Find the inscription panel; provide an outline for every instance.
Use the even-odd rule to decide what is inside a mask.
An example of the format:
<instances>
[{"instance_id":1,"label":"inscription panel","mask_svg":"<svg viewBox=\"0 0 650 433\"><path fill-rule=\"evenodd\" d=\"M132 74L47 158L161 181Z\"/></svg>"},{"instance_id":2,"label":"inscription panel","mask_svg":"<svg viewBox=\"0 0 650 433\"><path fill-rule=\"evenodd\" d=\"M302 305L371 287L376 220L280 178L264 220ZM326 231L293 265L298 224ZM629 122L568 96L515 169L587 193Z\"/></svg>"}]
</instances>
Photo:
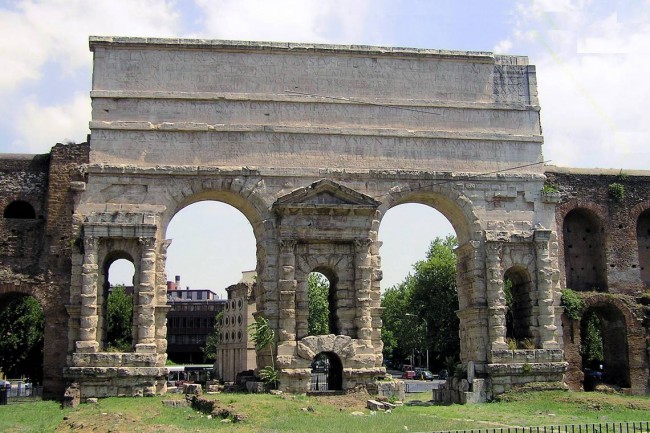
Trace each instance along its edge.
<instances>
[{"instance_id":1,"label":"inscription panel","mask_svg":"<svg viewBox=\"0 0 650 433\"><path fill-rule=\"evenodd\" d=\"M390 137L250 132L180 132L103 130L93 130L93 145L91 149L91 163L101 163L147 165L193 165L283 167L437 170L450 171L488 171L507 168L541 161L541 143ZM544 169L541 165L536 167L527 167L523 171L534 172Z\"/></svg>"},{"instance_id":2,"label":"inscription panel","mask_svg":"<svg viewBox=\"0 0 650 433\"><path fill-rule=\"evenodd\" d=\"M261 93L281 94L288 90L330 96L354 96L486 102L493 102L494 94L493 63L476 61L427 58L418 59L375 56L366 57L320 53L295 53L229 52L214 50L152 49L132 47L128 48L117 47L107 50L97 47L95 53L93 90L132 90L202 92Z\"/></svg>"},{"instance_id":3,"label":"inscription panel","mask_svg":"<svg viewBox=\"0 0 650 433\"><path fill-rule=\"evenodd\" d=\"M341 103L302 103L271 101L207 100L112 98L95 98L93 102L93 119L101 121L146 121L154 123L171 122L191 122L213 124L242 124L301 126L323 126L388 127L427 130L448 130L536 135L540 135L539 112L534 110L481 109L438 107L394 107Z\"/></svg>"}]
</instances>

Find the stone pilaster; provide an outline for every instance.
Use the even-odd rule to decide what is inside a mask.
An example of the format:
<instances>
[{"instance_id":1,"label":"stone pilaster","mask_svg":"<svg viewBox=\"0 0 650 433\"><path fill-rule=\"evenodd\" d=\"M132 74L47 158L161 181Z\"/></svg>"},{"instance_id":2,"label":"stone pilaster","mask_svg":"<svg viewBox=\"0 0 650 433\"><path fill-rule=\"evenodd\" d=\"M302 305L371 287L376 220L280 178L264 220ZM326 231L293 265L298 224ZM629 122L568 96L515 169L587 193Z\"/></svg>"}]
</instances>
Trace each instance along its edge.
<instances>
[{"instance_id":1,"label":"stone pilaster","mask_svg":"<svg viewBox=\"0 0 650 433\"><path fill-rule=\"evenodd\" d=\"M147 353L156 351L155 289L156 285L156 239L153 237L141 237L139 240L141 246L140 273L139 283L136 294L137 298L136 313L137 311L137 322L133 325L137 327L137 333L136 352Z\"/></svg>"},{"instance_id":2,"label":"stone pilaster","mask_svg":"<svg viewBox=\"0 0 650 433\"><path fill-rule=\"evenodd\" d=\"M296 340L296 334L302 334L307 335L307 327L308 311L306 312L307 316L303 317L296 317L296 292L297 282L295 278L295 252L296 240L280 240L280 257L279 255L280 278L278 283L280 295L279 306L279 327L278 331L279 342L292 341ZM300 323L300 329L298 329L297 323Z\"/></svg>"},{"instance_id":3,"label":"stone pilaster","mask_svg":"<svg viewBox=\"0 0 650 433\"><path fill-rule=\"evenodd\" d=\"M506 306L505 297L503 289L503 271L501 261L502 245L497 242L493 242L487 241L486 248L487 294L489 337L490 345L492 350L508 348L505 340L506 332L506 327L505 318Z\"/></svg>"},{"instance_id":4,"label":"stone pilaster","mask_svg":"<svg viewBox=\"0 0 650 433\"><path fill-rule=\"evenodd\" d=\"M75 345L75 352L91 353L99 351L99 345L97 333L98 315L97 297L98 275L98 251L99 239L96 237L86 237L83 239L84 245L84 254L82 268L81 305L79 331L79 338Z\"/></svg>"},{"instance_id":5,"label":"stone pilaster","mask_svg":"<svg viewBox=\"0 0 650 433\"><path fill-rule=\"evenodd\" d=\"M372 239L355 239L354 246L356 274L355 284L356 300L355 326L357 329L357 338L371 345L372 333L372 304L371 294L372 288L372 278L373 268L371 262L371 256L370 247L372 244Z\"/></svg>"},{"instance_id":6,"label":"stone pilaster","mask_svg":"<svg viewBox=\"0 0 650 433\"><path fill-rule=\"evenodd\" d=\"M539 229L535 231L534 239L536 255L537 284L538 300L538 317L540 341L541 347L545 349L558 349L559 345L555 338L557 329L555 317L555 312L553 286L553 274L554 272L552 260L549 253L549 243L552 231L544 229Z\"/></svg>"},{"instance_id":7,"label":"stone pilaster","mask_svg":"<svg viewBox=\"0 0 650 433\"><path fill-rule=\"evenodd\" d=\"M155 311L155 340L157 352L162 355L167 353L167 313L171 307L167 305L167 290L165 272L164 270L166 265L167 251L172 242L171 240L163 240L160 245L160 249L157 266L157 272L158 276L156 280L157 290L156 288Z\"/></svg>"}]
</instances>

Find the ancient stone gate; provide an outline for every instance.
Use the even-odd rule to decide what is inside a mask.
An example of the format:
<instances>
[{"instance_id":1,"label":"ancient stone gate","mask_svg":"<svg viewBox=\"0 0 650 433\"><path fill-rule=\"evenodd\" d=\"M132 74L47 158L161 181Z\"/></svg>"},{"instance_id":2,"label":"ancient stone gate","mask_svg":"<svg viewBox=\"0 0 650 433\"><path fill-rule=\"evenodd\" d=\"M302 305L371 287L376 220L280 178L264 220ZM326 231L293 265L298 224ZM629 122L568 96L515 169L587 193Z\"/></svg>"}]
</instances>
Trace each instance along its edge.
<instances>
[{"instance_id":1,"label":"ancient stone gate","mask_svg":"<svg viewBox=\"0 0 650 433\"><path fill-rule=\"evenodd\" d=\"M557 290L559 286L558 253L553 201L543 199L542 141L534 67L523 57L494 55L490 53L324 45L94 37L89 44L94 54L90 155L85 170L87 181L74 208L73 230L78 248L73 251L69 306L69 354L64 377L81 384L82 396L163 393L166 350L165 232L170 219L183 207L201 200L219 200L237 208L250 220L257 242L257 309L278 332L277 355L282 390L307 391L312 357L321 352L335 353L343 365L343 389L361 387L383 372L380 305L381 263L377 232L383 216L391 207L408 202L426 203L444 214L454 226L460 243L457 250L462 362L473 362L477 376L489 379L493 392L502 392L517 376L519 381L561 381L564 369ZM127 258L135 264L136 311L133 353L105 353L106 271L115 258ZM504 274L511 269L528 285L530 305L522 325L536 347L514 358L505 341ZM336 335L307 337L307 274L316 269L325 270L336 282L334 315Z\"/></svg>"}]
</instances>

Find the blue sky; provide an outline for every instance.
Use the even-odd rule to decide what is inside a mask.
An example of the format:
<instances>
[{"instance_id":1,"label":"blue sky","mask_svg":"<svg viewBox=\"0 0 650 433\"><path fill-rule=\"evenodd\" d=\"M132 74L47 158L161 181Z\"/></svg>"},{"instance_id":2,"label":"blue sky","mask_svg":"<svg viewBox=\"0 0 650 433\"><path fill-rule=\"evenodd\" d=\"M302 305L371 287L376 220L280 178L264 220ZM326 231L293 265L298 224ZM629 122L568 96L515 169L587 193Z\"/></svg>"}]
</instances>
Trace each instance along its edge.
<instances>
[{"instance_id":1,"label":"blue sky","mask_svg":"<svg viewBox=\"0 0 650 433\"><path fill-rule=\"evenodd\" d=\"M526 55L537 68L545 158L563 166L647 169L650 161L648 138L650 115L643 107L650 98L650 81L645 76L650 68L650 0L613 1L565 0L492 1L434 0L334 0L213 0L177 1L145 0L68 0L0 1L0 59L0 153L44 153L60 141L85 141L90 113L91 56L87 41L89 35L149 36L362 44L481 51ZM224 214L225 210L207 210L190 207L174 219L167 237L173 237L168 269L170 276L181 273L184 283L196 288L222 286L238 281L239 271L254 267L254 242L247 223L239 214ZM422 257L430 239L451 229L427 213L428 209L415 207L393 210L397 222L409 217L420 245L407 243L404 228L392 235L388 213L381 229L385 284L397 283L408 272L410 263ZM198 218L216 222L211 250L194 257L198 243L206 243L203 236L183 246L193 235L182 230ZM253 248L232 254L248 235ZM235 256L247 256L247 261L223 262ZM176 257L189 257L193 270ZM215 250L226 253L221 257L211 256ZM226 268L229 272L213 273L217 268ZM189 222L181 223L184 214Z\"/></svg>"}]
</instances>

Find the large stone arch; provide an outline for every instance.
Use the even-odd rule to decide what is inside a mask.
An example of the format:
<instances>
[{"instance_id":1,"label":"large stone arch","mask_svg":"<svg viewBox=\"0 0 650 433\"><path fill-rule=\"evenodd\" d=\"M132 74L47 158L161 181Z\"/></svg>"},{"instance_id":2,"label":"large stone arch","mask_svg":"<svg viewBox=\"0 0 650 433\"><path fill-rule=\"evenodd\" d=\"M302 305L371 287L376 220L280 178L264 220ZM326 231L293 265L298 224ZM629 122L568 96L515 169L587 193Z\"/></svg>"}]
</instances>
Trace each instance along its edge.
<instances>
[{"instance_id":1,"label":"large stone arch","mask_svg":"<svg viewBox=\"0 0 650 433\"><path fill-rule=\"evenodd\" d=\"M165 238L169 224L175 215L185 207L203 201L217 201L231 206L239 211L248 221L252 228L256 243L256 293L257 311L264 315L276 327L278 322L276 285L277 281L276 267L278 248L275 220L275 216L271 213L270 206L275 197L267 190L265 182L258 174L216 175L198 179L182 178L165 185L166 199L163 204L165 210L161 213L159 232L161 237ZM157 268L165 270L165 262L158 260ZM162 284L167 280L163 278Z\"/></svg>"},{"instance_id":2,"label":"large stone arch","mask_svg":"<svg viewBox=\"0 0 650 433\"><path fill-rule=\"evenodd\" d=\"M488 344L487 321L488 313L486 307L487 299L485 282L484 253L481 247L483 243L483 236L479 216L474 212L472 201L462 193L451 187L449 183L438 184L434 180L429 183L421 182L407 183L391 188L383 198L382 203L378 209L378 229L384 216L391 208L408 203L417 203L429 206L444 215L454 228L460 246L456 249L457 261L457 282L459 306L458 314L460 321L461 359L465 362L472 361L476 366L478 372L485 373L488 360Z\"/></svg>"},{"instance_id":3,"label":"large stone arch","mask_svg":"<svg viewBox=\"0 0 650 433\"><path fill-rule=\"evenodd\" d=\"M480 220L474 210L471 200L461 192L444 185L436 185L436 181L432 181L430 186L419 182L413 185L409 184L393 188L381 199L382 203L379 207L379 223L388 210L401 204L410 203L417 203L429 206L443 214L452 225L458 238L459 246L473 240L482 241Z\"/></svg>"}]
</instances>

